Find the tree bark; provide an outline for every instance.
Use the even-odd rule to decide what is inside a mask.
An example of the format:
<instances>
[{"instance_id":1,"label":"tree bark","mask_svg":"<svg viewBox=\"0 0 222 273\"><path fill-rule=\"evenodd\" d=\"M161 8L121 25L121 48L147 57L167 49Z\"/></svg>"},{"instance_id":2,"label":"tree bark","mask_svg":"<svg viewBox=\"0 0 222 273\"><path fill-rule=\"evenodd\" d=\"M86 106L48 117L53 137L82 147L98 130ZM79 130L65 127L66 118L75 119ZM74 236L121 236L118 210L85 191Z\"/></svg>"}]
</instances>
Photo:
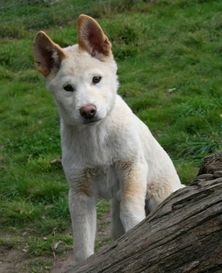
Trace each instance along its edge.
<instances>
[{"instance_id":1,"label":"tree bark","mask_svg":"<svg viewBox=\"0 0 222 273\"><path fill-rule=\"evenodd\" d=\"M221 273L222 271L222 153L216 159L217 168L212 168L213 160L205 160L196 179L191 185L177 191L170 196L153 212L142 222L108 247L104 248L96 254L92 256L79 266L71 268L67 273L119 273L123 272L128 273L140 273L144 272L155 273ZM210 169L206 166L205 162L211 166Z\"/></svg>"}]
</instances>

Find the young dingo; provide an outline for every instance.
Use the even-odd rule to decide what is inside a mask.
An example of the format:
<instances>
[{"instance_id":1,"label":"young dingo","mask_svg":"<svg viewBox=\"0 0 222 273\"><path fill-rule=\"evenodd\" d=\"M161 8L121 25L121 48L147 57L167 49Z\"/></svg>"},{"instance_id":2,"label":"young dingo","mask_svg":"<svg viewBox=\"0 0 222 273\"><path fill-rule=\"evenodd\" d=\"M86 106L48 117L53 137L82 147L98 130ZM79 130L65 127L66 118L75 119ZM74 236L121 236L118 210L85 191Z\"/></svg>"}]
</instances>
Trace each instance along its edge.
<instances>
[{"instance_id":1,"label":"young dingo","mask_svg":"<svg viewBox=\"0 0 222 273\"><path fill-rule=\"evenodd\" d=\"M98 196L112 199L112 229L113 239L117 238L143 220L147 211L151 211L170 194L182 186L171 160L167 154L154 138L147 127L131 110L117 93L118 85L117 74L117 66L112 54L110 42L97 22L92 18L81 14L78 19L78 44L66 48L62 48L51 40L44 32L38 32L33 45L36 64L38 69L46 78L48 89L52 92L58 107L61 119L61 130L62 164L70 187L69 194L69 205L72 222L73 232L75 238L74 251L75 261L80 262L94 253L94 245L96 230L96 200Z\"/></svg>"}]
</instances>

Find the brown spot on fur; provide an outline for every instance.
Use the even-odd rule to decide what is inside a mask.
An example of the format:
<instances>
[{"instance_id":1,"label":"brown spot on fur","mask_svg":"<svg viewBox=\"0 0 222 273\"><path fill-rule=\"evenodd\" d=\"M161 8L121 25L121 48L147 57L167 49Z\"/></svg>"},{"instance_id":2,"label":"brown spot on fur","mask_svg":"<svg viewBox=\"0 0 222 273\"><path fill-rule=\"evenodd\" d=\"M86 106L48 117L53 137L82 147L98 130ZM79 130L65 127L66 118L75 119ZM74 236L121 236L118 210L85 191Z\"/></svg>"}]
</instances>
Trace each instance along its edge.
<instances>
[{"instance_id":1,"label":"brown spot on fur","mask_svg":"<svg viewBox=\"0 0 222 273\"><path fill-rule=\"evenodd\" d=\"M130 180L132 181L126 185L125 186L123 192L123 197L128 200L133 199L137 196L143 195L143 192L139 186L138 183L134 183L137 181Z\"/></svg>"},{"instance_id":2,"label":"brown spot on fur","mask_svg":"<svg viewBox=\"0 0 222 273\"><path fill-rule=\"evenodd\" d=\"M74 184L74 188L76 193L82 193L88 196L91 196L93 194L92 189L92 181L95 176L96 176L97 172L97 170L93 168L86 168L82 173L78 179L77 178Z\"/></svg>"},{"instance_id":3,"label":"brown spot on fur","mask_svg":"<svg viewBox=\"0 0 222 273\"><path fill-rule=\"evenodd\" d=\"M140 185L139 180L138 182L139 176L138 170L136 167L134 162L130 161L118 161L117 164L118 168L121 173L121 185L122 195L123 199L128 199L126 200L133 199L137 196L143 196L144 194L143 195L144 192L143 185Z\"/></svg>"},{"instance_id":4,"label":"brown spot on fur","mask_svg":"<svg viewBox=\"0 0 222 273\"><path fill-rule=\"evenodd\" d=\"M109 40L98 23L92 18L88 16L84 15L80 15L77 21L78 33L78 43L80 48L87 51L89 54L96 57L97 53L107 57L111 55L111 44Z\"/></svg>"},{"instance_id":5,"label":"brown spot on fur","mask_svg":"<svg viewBox=\"0 0 222 273\"><path fill-rule=\"evenodd\" d=\"M123 170L127 170L130 171L132 167L133 163L132 161L118 161L119 168Z\"/></svg>"},{"instance_id":6,"label":"brown spot on fur","mask_svg":"<svg viewBox=\"0 0 222 273\"><path fill-rule=\"evenodd\" d=\"M85 179L83 179L75 185L75 191L78 193L83 193L85 195L90 196L92 195L91 190L91 185L89 180L87 179L83 180Z\"/></svg>"},{"instance_id":7,"label":"brown spot on fur","mask_svg":"<svg viewBox=\"0 0 222 273\"><path fill-rule=\"evenodd\" d=\"M41 31L37 33L37 34L33 44L33 50L35 61L38 71L40 71L46 78L52 71L56 73L59 69L61 62L66 56L64 52L60 46L53 42L49 36L45 33Z\"/></svg>"}]
</instances>

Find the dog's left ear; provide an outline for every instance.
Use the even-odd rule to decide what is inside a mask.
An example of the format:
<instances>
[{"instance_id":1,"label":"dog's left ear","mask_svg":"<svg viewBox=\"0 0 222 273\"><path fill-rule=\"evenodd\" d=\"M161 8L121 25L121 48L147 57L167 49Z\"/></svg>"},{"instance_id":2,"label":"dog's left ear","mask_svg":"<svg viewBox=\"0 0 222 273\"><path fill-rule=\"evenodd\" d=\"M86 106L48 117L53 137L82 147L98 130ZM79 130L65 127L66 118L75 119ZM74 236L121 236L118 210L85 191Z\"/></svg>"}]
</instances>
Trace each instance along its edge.
<instances>
[{"instance_id":1,"label":"dog's left ear","mask_svg":"<svg viewBox=\"0 0 222 273\"><path fill-rule=\"evenodd\" d=\"M78 43L80 48L87 51L90 55L99 59L102 61L108 57L112 56L111 45L111 43L108 38L103 31L99 24L92 18L86 15L80 15L77 21L78 29Z\"/></svg>"}]
</instances>

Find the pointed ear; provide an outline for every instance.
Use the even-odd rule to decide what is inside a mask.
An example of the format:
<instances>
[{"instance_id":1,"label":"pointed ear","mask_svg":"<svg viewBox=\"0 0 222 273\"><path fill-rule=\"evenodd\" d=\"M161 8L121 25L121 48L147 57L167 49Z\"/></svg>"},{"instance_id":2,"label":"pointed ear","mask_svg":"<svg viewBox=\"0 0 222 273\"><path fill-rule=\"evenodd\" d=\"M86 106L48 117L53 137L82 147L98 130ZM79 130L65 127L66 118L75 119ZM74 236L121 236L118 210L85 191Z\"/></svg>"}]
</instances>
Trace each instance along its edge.
<instances>
[{"instance_id":1,"label":"pointed ear","mask_svg":"<svg viewBox=\"0 0 222 273\"><path fill-rule=\"evenodd\" d=\"M86 15L80 15L77 21L78 33L78 43L80 48L87 51L90 55L102 60L107 57L112 56L111 45L111 43L108 38L103 31L99 24L92 18Z\"/></svg>"},{"instance_id":2,"label":"pointed ear","mask_svg":"<svg viewBox=\"0 0 222 273\"><path fill-rule=\"evenodd\" d=\"M37 69L46 77L50 74L52 73L50 72L56 73L59 69L62 59L65 58L65 54L61 47L52 41L48 35L45 32L41 31L39 32L38 32L34 40L33 47L33 52L36 65L37 65Z\"/></svg>"}]
</instances>

